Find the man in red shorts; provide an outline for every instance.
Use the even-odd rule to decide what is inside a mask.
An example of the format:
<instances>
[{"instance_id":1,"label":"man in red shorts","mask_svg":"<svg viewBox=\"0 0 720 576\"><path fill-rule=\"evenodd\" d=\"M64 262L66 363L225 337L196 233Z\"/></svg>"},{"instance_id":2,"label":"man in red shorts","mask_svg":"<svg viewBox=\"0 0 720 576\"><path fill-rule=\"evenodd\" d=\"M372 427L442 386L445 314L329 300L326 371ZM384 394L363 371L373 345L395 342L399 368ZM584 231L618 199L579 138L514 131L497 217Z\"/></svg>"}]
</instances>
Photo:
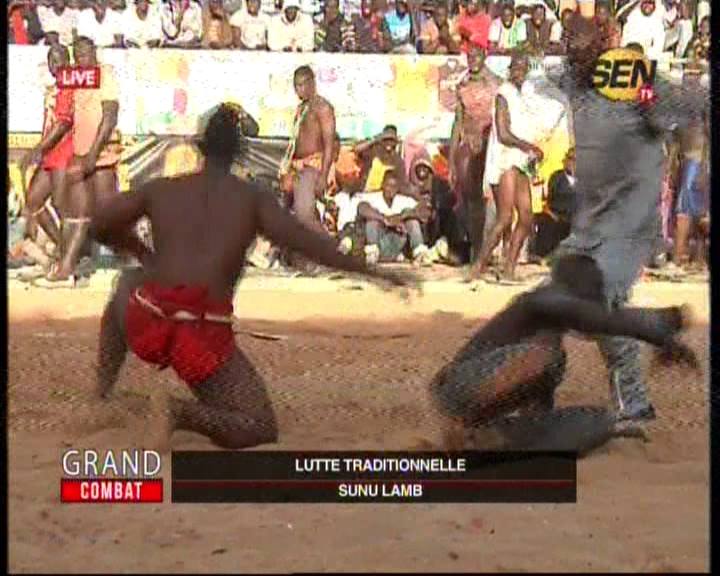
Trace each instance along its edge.
<instances>
[{"instance_id":1,"label":"man in red shorts","mask_svg":"<svg viewBox=\"0 0 720 576\"><path fill-rule=\"evenodd\" d=\"M43 131L41 141L21 159L20 166L23 184L27 168L32 163L40 162L40 167L35 171L26 196L26 206L29 216L34 219L55 245L60 257L63 251L62 232L49 210L49 201L52 197L52 204L62 218L64 208L64 194L67 187L66 172L73 157L73 146L72 131L74 111L74 95L72 90L58 87L54 84L47 89L45 97ZM57 44L51 47L48 52L48 67L52 76L56 78L60 69L69 65L69 53L67 47Z\"/></svg>"},{"instance_id":2,"label":"man in red shorts","mask_svg":"<svg viewBox=\"0 0 720 576\"><path fill-rule=\"evenodd\" d=\"M204 434L219 446L238 449L276 441L278 432L274 411L262 379L247 357L235 345L233 327L233 298L238 279L242 276L248 247L259 233L268 238L276 245L300 252L323 265L363 274L402 287L407 281L394 273L367 270L364 260L340 254L333 239L323 233L310 230L281 208L271 192L231 175L231 164L243 154L242 114L238 108L224 103L210 117L199 144L206 165L196 174L155 180L134 192L105 199L98 204L91 228L92 236L114 249L134 253L144 268L123 273L102 318L99 349L98 380L100 397L108 397L129 349L146 362L162 367L170 366L190 387L198 401L170 398L161 415L163 424L169 422L171 429L184 429ZM150 252L132 231L136 221L147 216L152 226L154 251ZM167 447L167 434L158 448Z\"/></svg>"}]
</instances>

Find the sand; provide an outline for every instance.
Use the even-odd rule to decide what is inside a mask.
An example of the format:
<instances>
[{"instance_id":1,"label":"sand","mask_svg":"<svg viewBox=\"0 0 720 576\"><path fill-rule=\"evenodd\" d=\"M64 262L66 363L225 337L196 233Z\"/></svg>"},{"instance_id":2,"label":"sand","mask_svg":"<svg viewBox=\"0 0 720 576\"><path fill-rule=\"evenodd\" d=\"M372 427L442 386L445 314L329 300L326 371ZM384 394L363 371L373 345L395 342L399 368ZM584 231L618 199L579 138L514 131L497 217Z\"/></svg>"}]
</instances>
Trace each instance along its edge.
<instances>
[{"instance_id":1,"label":"sand","mask_svg":"<svg viewBox=\"0 0 720 576\"><path fill-rule=\"evenodd\" d=\"M99 274L89 288L74 291L29 289L14 280L9 287L9 529L9 556L11 572L116 572L463 571L707 571L709 567L709 496L708 382L672 368L648 378L659 419L650 427L651 441L617 439L579 463L579 503L570 505L172 505L168 499L161 505L63 505L59 503L60 455L67 447L128 447L139 440L128 413L142 414L161 386L180 396L188 393L170 372L159 374L133 358L125 368L113 404L98 407L87 399L92 389L98 322L112 279ZM482 322L522 289L484 285L475 293L456 279L428 282L424 297L403 304L395 296L356 282L250 276L237 295L237 311L247 329L288 336L283 340L266 342L241 333L237 339L264 376L277 407L281 431L280 443L263 449L402 449L415 447L429 435L425 386L434 373ZM571 366L558 395L560 405L607 402L607 379L598 350L590 343L568 338ZM684 302L692 303L699 323L686 337L700 355L707 375L709 290L707 284L652 283L639 284L633 301L650 307ZM208 440L182 431L173 437L173 449L213 449Z\"/></svg>"}]
</instances>

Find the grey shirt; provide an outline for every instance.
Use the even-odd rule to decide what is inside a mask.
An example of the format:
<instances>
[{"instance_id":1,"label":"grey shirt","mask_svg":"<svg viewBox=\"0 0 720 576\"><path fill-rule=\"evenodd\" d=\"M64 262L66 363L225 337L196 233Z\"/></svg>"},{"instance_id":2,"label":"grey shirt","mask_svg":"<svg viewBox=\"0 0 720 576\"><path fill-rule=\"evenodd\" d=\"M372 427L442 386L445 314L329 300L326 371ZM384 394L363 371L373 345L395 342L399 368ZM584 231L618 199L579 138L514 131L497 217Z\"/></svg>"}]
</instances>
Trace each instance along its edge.
<instances>
[{"instance_id":1,"label":"grey shirt","mask_svg":"<svg viewBox=\"0 0 720 576\"><path fill-rule=\"evenodd\" d=\"M595 244L614 240L655 241L658 233L658 211L663 173L663 138L674 125L683 125L701 115L708 102L708 92L700 87L679 87L658 79L654 87L658 100L651 112L642 112L635 103L610 101L593 90L581 90L568 84L569 78L565 77L561 82L570 97L576 149L577 210L572 233L578 243L587 247Z\"/></svg>"}]
</instances>

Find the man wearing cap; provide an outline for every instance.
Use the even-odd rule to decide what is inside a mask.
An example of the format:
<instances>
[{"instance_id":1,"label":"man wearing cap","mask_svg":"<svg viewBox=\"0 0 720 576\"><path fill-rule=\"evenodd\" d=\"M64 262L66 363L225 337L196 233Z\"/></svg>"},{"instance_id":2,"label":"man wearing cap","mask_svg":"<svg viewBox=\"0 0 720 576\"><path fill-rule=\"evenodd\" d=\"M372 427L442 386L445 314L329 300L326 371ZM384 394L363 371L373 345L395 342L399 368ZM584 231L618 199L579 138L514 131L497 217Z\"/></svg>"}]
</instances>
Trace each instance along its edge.
<instances>
[{"instance_id":1,"label":"man wearing cap","mask_svg":"<svg viewBox=\"0 0 720 576\"><path fill-rule=\"evenodd\" d=\"M396 127L388 124L376 138L357 144L354 149L355 153L359 156L364 165L365 179L364 190L371 192L380 191L385 171L393 168L398 176L403 182L405 171L403 159L399 152L399 141Z\"/></svg>"},{"instance_id":2,"label":"man wearing cap","mask_svg":"<svg viewBox=\"0 0 720 576\"><path fill-rule=\"evenodd\" d=\"M315 45L315 33L312 18L300 11L301 5L299 0L285 0L281 13L273 17L268 28L268 50L276 52L313 52Z\"/></svg>"}]
</instances>

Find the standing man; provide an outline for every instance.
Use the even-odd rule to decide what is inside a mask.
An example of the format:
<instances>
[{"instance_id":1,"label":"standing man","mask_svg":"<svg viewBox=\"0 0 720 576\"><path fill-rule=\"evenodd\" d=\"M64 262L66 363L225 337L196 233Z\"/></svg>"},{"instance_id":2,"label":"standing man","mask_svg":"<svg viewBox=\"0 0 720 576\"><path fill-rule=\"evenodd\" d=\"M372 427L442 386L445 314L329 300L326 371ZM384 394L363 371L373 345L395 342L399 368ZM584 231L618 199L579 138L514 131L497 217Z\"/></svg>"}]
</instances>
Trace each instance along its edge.
<instances>
[{"instance_id":1,"label":"standing man","mask_svg":"<svg viewBox=\"0 0 720 576\"><path fill-rule=\"evenodd\" d=\"M70 187L68 197L67 217L65 223L68 230L68 242L61 264L46 278L51 282L73 282L73 275L87 237L91 215L95 201L116 195L118 186L116 169L120 159L121 148L120 135L117 129L119 106L119 87L112 67L99 64L94 43L88 38L79 36L74 43L75 64L79 67L100 67L100 89L75 89L75 110L73 128L74 159L69 171Z\"/></svg>"},{"instance_id":2,"label":"standing man","mask_svg":"<svg viewBox=\"0 0 720 576\"><path fill-rule=\"evenodd\" d=\"M471 44L467 54L468 74L458 88L455 121L453 125L449 154L450 184L459 199L461 204L459 212L471 245L471 261L475 262L482 248L486 200L483 193L483 182L486 152L489 135L493 121L492 112L494 100L501 82L485 65L485 51Z\"/></svg>"},{"instance_id":3,"label":"standing man","mask_svg":"<svg viewBox=\"0 0 720 576\"><path fill-rule=\"evenodd\" d=\"M111 393L129 350L148 363L164 368L171 366L192 392L196 400L168 398L154 425L163 433L158 448L167 448L173 429L184 429L205 435L220 447L238 449L277 441L278 431L275 413L263 380L246 355L235 345L233 326L233 301L238 281L243 274L248 248L258 234L263 234L280 246L299 251L325 265L365 275L398 287L408 284L403 277L388 271L370 270L361 258L341 255L330 237L310 230L280 208L270 192L238 179L230 172L234 161L240 159L245 147L241 134L241 114L234 105L221 105L210 117L198 143L205 160L202 170L182 177L156 179L133 193L117 195L98 208L93 219L94 236L115 249L130 251L143 263L143 269L123 273L105 310L101 322L97 378L99 395L104 399ZM134 234L136 222L143 217L149 218L155 237L155 252L150 252Z\"/></svg>"},{"instance_id":4,"label":"standing man","mask_svg":"<svg viewBox=\"0 0 720 576\"><path fill-rule=\"evenodd\" d=\"M281 186L286 193L292 192L294 211L299 221L309 228L318 231L323 231L315 203L324 196L334 156L336 126L334 109L326 99L317 94L314 74L310 66L301 66L294 72L294 87L300 103L296 111L291 139L280 169Z\"/></svg>"},{"instance_id":5,"label":"standing man","mask_svg":"<svg viewBox=\"0 0 720 576\"><path fill-rule=\"evenodd\" d=\"M52 197L52 201L56 209L61 215L64 210L64 198L67 185L66 172L73 158L72 128L74 119L74 95L72 90L65 88L59 88L54 84L48 87L45 97L45 109L42 139L20 162L23 185L28 165L39 161L40 165L33 176L26 199L26 210L53 242L61 258L63 250L62 234L49 210L48 200ZM53 44L48 51L48 67L52 77L56 78L60 68L68 66L70 61L68 48L60 44Z\"/></svg>"},{"instance_id":6,"label":"standing man","mask_svg":"<svg viewBox=\"0 0 720 576\"><path fill-rule=\"evenodd\" d=\"M603 274L605 303L613 309L626 305L632 287L656 245L659 224L658 211L663 173L663 137L672 124L685 124L693 115L700 116L708 105L708 94L696 88L692 91L655 79L654 90L657 97L654 105L607 99L591 86L597 60L603 50L603 38L592 21L576 17L570 21L568 52L569 72L562 81L569 94L572 108L576 156L577 208L570 235L559 247L559 254L578 254L591 256ZM638 340L605 336L598 341L610 374L610 388L620 426L636 426L655 417L655 411L649 401L640 362L640 349Z\"/></svg>"}]
</instances>

